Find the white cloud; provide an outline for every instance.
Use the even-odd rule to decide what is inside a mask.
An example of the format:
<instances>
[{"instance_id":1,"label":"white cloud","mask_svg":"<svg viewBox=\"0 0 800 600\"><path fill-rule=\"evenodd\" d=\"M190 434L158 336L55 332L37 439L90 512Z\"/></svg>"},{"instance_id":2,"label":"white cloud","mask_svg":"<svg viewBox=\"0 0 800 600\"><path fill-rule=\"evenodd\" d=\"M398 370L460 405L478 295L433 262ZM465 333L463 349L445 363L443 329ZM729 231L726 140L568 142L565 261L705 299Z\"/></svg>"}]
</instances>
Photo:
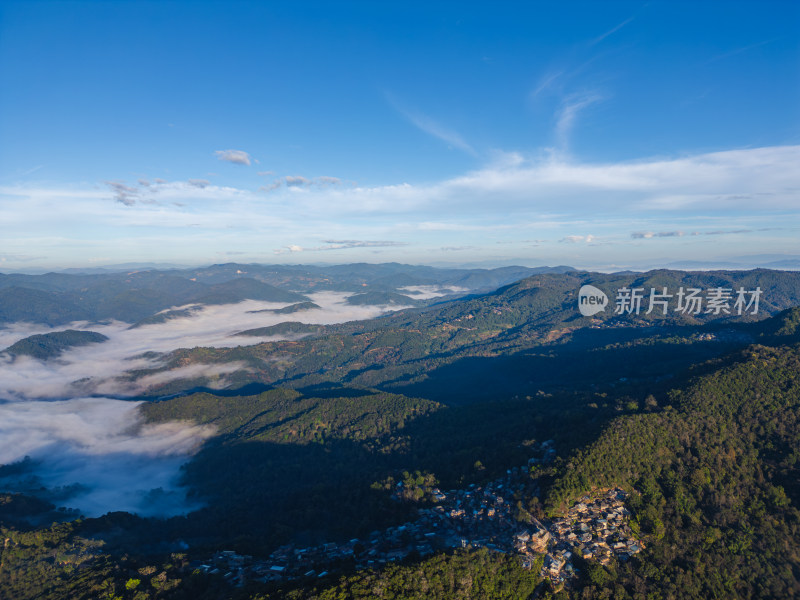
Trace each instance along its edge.
<instances>
[{"instance_id":1,"label":"white cloud","mask_svg":"<svg viewBox=\"0 0 800 600\"><path fill-rule=\"evenodd\" d=\"M356 248L372 248L395 247L407 246L408 244L404 242L390 241L347 240L325 240L323 246L311 247L310 248L297 245L291 245L275 250L275 254L282 254L288 252L311 252L337 250Z\"/></svg>"},{"instance_id":2,"label":"white cloud","mask_svg":"<svg viewBox=\"0 0 800 600\"><path fill-rule=\"evenodd\" d=\"M214 151L219 160L243 165L250 166L252 160L250 155L246 151L229 149L227 150L222 150Z\"/></svg>"},{"instance_id":3,"label":"white cloud","mask_svg":"<svg viewBox=\"0 0 800 600\"><path fill-rule=\"evenodd\" d=\"M325 188L329 186L334 186L339 185L343 182L339 178L330 176L321 176L310 178L298 175L290 175L275 179L270 185L260 187L259 190L269 192L278 189L282 187L297 190L314 187L319 188Z\"/></svg>"},{"instance_id":4,"label":"white cloud","mask_svg":"<svg viewBox=\"0 0 800 600\"><path fill-rule=\"evenodd\" d=\"M154 425L145 425L136 407L141 403L102 398L77 398L64 401L42 401L8 402L0 405L0 464L10 464L31 457L23 478L34 478L38 485L49 489L72 490L68 497L58 503L80 510L82 514L95 517L114 510L125 510L147 516L170 516L198 508L198 504L187 502L186 491L177 486L180 465L214 432L212 427L173 422ZM2 484L5 489L17 488L13 476L4 478ZM19 486L23 489L31 487L29 481Z\"/></svg>"},{"instance_id":5,"label":"white cloud","mask_svg":"<svg viewBox=\"0 0 800 600\"><path fill-rule=\"evenodd\" d=\"M668 231L658 232L647 231L643 232L635 232L630 235L634 239L650 239L654 238L675 237L683 237L684 233L683 231Z\"/></svg>"},{"instance_id":6,"label":"white cloud","mask_svg":"<svg viewBox=\"0 0 800 600\"><path fill-rule=\"evenodd\" d=\"M599 43L611 35L615 33L634 20L635 17L632 16L624 20L599 36L590 41L588 45L593 46Z\"/></svg>"},{"instance_id":7,"label":"white cloud","mask_svg":"<svg viewBox=\"0 0 800 600\"><path fill-rule=\"evenodd\" d=\"M284 179L285 185L289 187L301 187L310 184L310 180L302 176L286 176Z\"/></svg>"},{"instance_id":8,"label":"white cloud","mask_svg":"<svg viewBox=\"0 0 800 600\"><path fill-rule=\"evenodd\" d=\"M394 95L386 92L386 97L391 106L401 114L408 121L423 132L473 156L477 156L475 149L463 139L461 135L454 131L445 127L440 123L428 116L404 106Z\"/></svg>"},{"instance_id":9,"label":"white cloud","mask_svg":"<svg viewBox=\"0 0 800 600\"><path fill-rule=\"evenodd\" d=\"M5 476L0 484L5 489L30 488L32 477L38 488L73 488L73 493L58 503L79 509L84 515L97 516L113 510L125 510L148 516L171 516L199 508L197 503L187 502L185 491L177 485L180 466L215 429L186 422L145 424L137 408L141 403L103 397L83 397L89 394L129 395L143 393L148 387L179 379L211 377L210 388L224 386L226 375L247 368L243 363L193 364L132 379L121 377L131 370L151 369L162 365L158 358L142 357L143 352L166 352L181 347L233 347L292 336L248 337L234 335L243 330L273 325L287 320L287 315L270 312L287 304L250 301L229 305L207 306L192 312L190 316L131 329L124 323L97 324L75 323L61 328L93 329L109 336L108 342L70 349L56 360L42 361L26 357L0 356L0 442L0 464L9 464L31 456L22 486ZM320 307L291 314L291 320L312 324L327 324L372 318L388 312L388 307L347 305L349 293L323 292L308 296ZM29 335L55 330L45 326L17 323L0 330L0 350Z\"/></svg>"},{"instance_id":10,"label":"white cloud","mask_svg":"<svg viewBox=\"0 0 800 600\"><path fill-rule=\"evenodd\" d=\"M573 94L568 96L564 99L558 112L556 118L555 134L558 146L561 151L567 151L569 146L569 139L580 112L591 105L603 100L603 96L595 92L585 92L587 93Z\"/></svg>"},{"instance_id":11,"label":"white cloud","mask_svg":"<svg viewBox=\"0 0 800 600\"><path fill-rule=\"evenodd\" d=\"M139 191L137 188L129 186L119 181L107 181L106 184L111 188L114 193L114 198L119 202L127 206L133 206L137 201L139 197Z\"/></svg>"},{"instance_id":12,"label":"white cloud","mask_svg":"<svg viewBox=\"0 0 800 600\"><path fill-rule=\"evenodd\" d=\"M61 355L58 360L42 361L26 356L11 357L0 354L0 398L17 400L68 397L80 394L139 395L153 384L201 376L224 379L225 374L246 368L241 364L199 365L165 371L131 381L123 375L129 371L154 369L163 366L161 357L142 356L149 352L164 353L180 348L205 347L233 347L284 338L277 336L265 338L235 336L239 331L273 325L287 320L297 320L312 324L326 324L372 318L384 313L385 309L373 306L352 306L345 303L349 293L321 292L308 295L320 308L292 314L290 319L285 315L267 311L287 306L287 304L248 300L235 304L202 306L188 316L130 329L128 324L119 322L104 324L75 323L56 328L32 324L16 323L7 328L0 328L0 351L28 336L67 329L92 330L105 335L110 339L102 343L73 348Z\"/></svg>"},{"instance_id":13,"label":"white cloud","mask_svg":"<svg viewBox=\"0 0 800 600\"><path fill-rule=\"evenodd\" d=\"M469 288L454 286L422 285L416 286L407 286L398 288L399 292L417 300L430 299L458 293L464 293L469 291Z\"/></svg>"},{"instance_id":14,"label":"white cloud","mask_svg":"<svg viewBox=\"0 0 800 600\"><path fill-rule=\"evenodd\" d=\"M276 249L272 252L277 255L289 253L297 253L305 251L302 246L294 244L289 245L278 249Z\"/></svg>"},{"instance_id":15,"label":"white cloud","mask_svg":"<svg viewBox=\"0 0 800 600\"><path fill-rule=\"evenodd\" d=\"M590 243L595 240L595 236L591 235L568 235L560 240L560 242L565 243L576 243L581 242Z\"/></svg>"},{"instance_id":16,"label":"white cloud","mask_svg":"<svg viewBox=\"0 0 800 600\"><path fill-rule=\"evenodd\" d=\"M553 88L558 80L563 76L565 72L562 68L558 70L551 70L545 73L539 80L536 86L530 94L530 98L534 99L544 92Z\"/></svg>"},{"instance_id":17,"label":"white cloud","mask_svg":"<svg viewBox=\"0 0 800 600\"><path fill-rule=\"evenodd\" d=\"M0 252L9 268L14 268L13 257L30 255L30 247L37 247L37 256L75 256L83 265L90 256L114 257L112 262L173 258L196 263L213 261L220 252L246 252L247 260L267 263L275 248L289 256L301 251L346 248L363 261L370 246L349 243L400 240L409 245L400 257L424 262L442 248L476 246L475 256L507 232L520 231L520 239L540 238L543 230L551 232L551 244L585 227L606 239L615 232L618 239L631 241L631 232L722 230L741 227L710 220L746 217L745 224L761 218L759 227L774 227L788 215L795 215L800 197L800 146L775 146L622 162L586 163L560 155L526 156L519 153L499 153L483 168L430 184L399 183L381 186L345 186L332 183L289 188L285 183L268 195L238 187L214 185L197 186L197 182L149 180L150 185L115 182L112 186L54 189L31 185L0 186L0 220L5 226ZM320 231L333 243L320 244ZM311 182L322 178L293 176ZM691 224L674 220L694 218ZM111 202L113 196L128 203ZM608 224L602 232L595 224ZM17 269L28 265L19 260Z\"/></svg>"},{"instance_id":18,"label":"white cloud","mask_svg":"<svg viewBox=\"0 0 800 600\"><path fill-rule=\"evenodd\" d=\"M519 214L546 213L575 214L587 208L617 212L630 212L702 209L727 210L748 210L757 213L767 210L796 209L800 179L800 146L778 146L617 163L583 163L558 157L533 158L514 155L514 159L433 184L419 186L406 183L372 187L322 187L310 189L308 194L291 197L278 195L269 206L270 217L338 222L340 217L418 213L417 227L430 230L461 229L485 224L484 215L500 215L507 223L516 221ZM207 215L218 224L231 225L242 221L238 210L247 211L246 219L258 219L265 214L263 197L252 191L235 187L210 185L200 188L187 182L155 183L142 188L114 181L113 190L165 205L157 208L138 206L132 212L110 207L100 211L93 201L104 196L101 190L57 190L16 186L0 187L4 198L0 211L4 223L19 224L28 221L33 228L32 213L39 225L52 213L61 218L78 210L82 221L118 215L144 215L157 211L160 219L167 213L185 213L166 206L166 202L207 202L193 206L197 219Z\"/></svg>"}]
</instances>

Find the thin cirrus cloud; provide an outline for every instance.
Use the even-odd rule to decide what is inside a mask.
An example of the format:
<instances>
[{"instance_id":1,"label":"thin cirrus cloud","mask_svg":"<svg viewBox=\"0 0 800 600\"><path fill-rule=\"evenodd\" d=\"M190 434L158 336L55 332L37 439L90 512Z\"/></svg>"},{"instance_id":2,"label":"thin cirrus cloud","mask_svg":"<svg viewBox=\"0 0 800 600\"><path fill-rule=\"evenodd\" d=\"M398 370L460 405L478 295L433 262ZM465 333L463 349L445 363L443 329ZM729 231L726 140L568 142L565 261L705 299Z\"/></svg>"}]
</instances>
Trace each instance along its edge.
<instances>
[{"instance_id":1,"label":"thin cirrus cloud","mask_svg":"<svg viewBox=\"0 0 800 600\"><path fill-rule=\"evenodd\" d=\"M323 240L324 246L311 247L311 248L293 244L274 250L275 254L339 250L357 248L374 248L397 247L409 246L407 242L391 241L350 240Z\"/></svg>"},{"instance_id":2,"label":"thin cirrus cloud","mask_svg":"<svg viewBox=\"0 0 800 600\"><path fill-rule=\"evenodd\" d=\"M634 232L630 235L632 239L650 239L654 238L677 237L682 237L685 233L682 231L673 231L657 232L648 231L644 232Z\"/></svg>"},{"instance_id":3,"label":"thin cirrus cloud","mask_svg":"<svg viewBox=\"0 0 800 600\"><path fill-rule=\"evenodd\" d=\"M774 42L776 39L768 39L741 47L736 48L730 51L720 54L714 56L702 63L703 66L731 57Z\"/></svg>"},{"instance_id":4,"label":"thin cirrus cloud","mask_svg":"<svg viewBox=\"0 0 800 600\"><path fill-rule=\"evenodd\" d=\"M615 26L603 33L597 37L589 41L588 45L593 46L601 42L608 37L612 35L630 23L635 19L635 16L632 16L619 23Z\"/></svg>"},{"instance_id":5,"label":"thin cirrus cloud","mask_svg":"<svg viewBox=\"0 0 800 600\"><path fill-rule=\"evenodd\" d=\"M587 51L612 36L635 20L635 15L623 20L594 38L583 43L574 45L571 52L559 59L557 63L546 70L529 95L529 100L536 101L545 95L555 96L556 100L554 135L557 151L568 152L571 134L578 120L579 115L592 105L607 99L608 94L599 92L597 83L598 75L587 71L602 55L596 52L587 53Z\"/></svg>"},{"instance_id":6,"label":"thin cirrus cloud","mask_svg":"<svg viewBox=\"0 0 800 600\"><path fill-rule=\"evenodd\" d=\"M331 223L340 223L354 215L377 218L406 213L419 228L466 230L485 223L485 215L493 215L492 223L513 221L521 214L585 215L585 210L631 214L698 211L703 210L748 212L756 214L772 210L796 210L800 185L800 146L775 146L637 161L610 163L585 163L560 157L532 158L514 154L514 161L501 161L463 175L428 184L403 183L369 187L334 185L336 178L309 178L297 176L281 179L282 195L298 185L309 192L292 198L292 203L264 204L263 196L243 188L202 184L198 180L151 183L145 186L116 181L106 182L113 199L131 209L137 204L203 201L202 211L223 219L235 216L235 208L251 208L250 219L265 211L296 219L311 217ZM0 187L4 200L0 207L0 216L7 222L19 223L34 207L42 209L34 220L41 225L43 212L61 216L67 200L73 205L83 199L88 208L106 194L96 190L63 190L17 186ZM95 208L82 212L83 221L109 211Z\"/></svg>"},{"instance_id":7,"label":"thin cirrus cloud","mask_svg":"<svg viewBox=\"0 0 800 600\"><path fill-rule=\"evenodd\" d=\"M655 232L651 231L641 231L631 233L631 239L648 239L677 237L683 237L686 235L694 237L699 236L710 236L733 235L746 234L769 231L775 231L781 229L777 227L767 227L763 228L746 228L721 230L693 231L689 233L680 230Z\"/></svg>"},{"instance_id":8,"label":"thin cirrus cloud","mask_svg":"<svg viewBox=\"0 0 800 600\"><path fill-rule=\"evenodd\" d=\"M162 179L153 180L139 179L137 184L129 185L125 182L115 181L109 181L103 182L111 189L114 200L130 208L138 204L162 205L167 202L177 200L206 199L223 199L235 195L240 195L247 192L231 187L213 185L209 180L192 178L185 181L177 181L169 182Z\"/></svg>"},{"instance_id":9,"label":"thin cirrus cloud","mask_svg":"<svg viewBox=\"0 0 800 600\"><path fill-rule=\"evenodd\" d=\"M466 224L479 222L487 216L512 222L512 215L550 213L585 216L587 210L635 215L667 212L738 211L761 213L771 210L793 210L796 206L800 175L796 167L800 159L800 145L728 151L665 159L612 163L582 163L558 157L524 159L508 165L491 166L429 185L399 184L367 188L361 187L321 191L299 199L294 208L305 207L319 215L330 214L386 215L403 213L418 214L420 223L437 223L441 215L447 215L447 222Z\"/></svg>"},{"instance_id":10,"label":"thin cirrus cloud","mask_svg":"<svg viewBox=\"0 0 800 600\"><path fill-rule=\"evenodd\" d=\"M800 160L800 145L771 147L717 152L677 158L600 164L583 163L561 159L530 160L510 168L488 168L446 181L425 190L427 196L440 202L457 197L464 205L470 201L492 197L495 201L494 207L516 204L548 210L576 212L589 208L606 211L651 212L705 210L741 210L759 213L768 210L795 209L800 188L800 172L795 168ZM413 196L413 191L406 191L406 195Z\"/></svg>"},{"instance_id":11,"label":"thin cirrus cloud","mask_svg":"<svg viewBox=\"0 0 800 600\"><path fill-rule=\"evenodd\" d=\"M221 150L215 151L215 155L217 156L218 160L247 166L251 166L253 158L247 152L240 150L229 149L227 150Z\"/></svg>"},{"instance_id":12,"label":"thin cirrus cloud","mask_svg":"<svg viewBox=\"0 0 800 600\"><path fill-rule=\"evenodd\" d=\"M451 146L473 156L478 156L476 150L458 133L448 128L432 118L420 112L407 107L392 94L387 92L385 96L389 104L401 115L409 122L423 132L446 143Z\"/></svg>"},{"instance_id":13,"label":"thin cirrus cloud","mask_svg":"<svg viewBox=\"0 0 800 600\"><path fill-rule=\"evenodd\" d=\"M556 116L555 133L558 149L566 152L569 148L570 137L580 114L582 112L590 106L603 100L604 96L597 92L586 92L569 95L563 99L561 106Z\"/></svg>"},{"instance_id":14,"label":"thin cirrus cloud","mask_svg":"<svg viewBox=\"0 0 800 600\"><path fill-rule=\"evenodd\" d=\"M270 192L282 188L297 189L321 188L339 185L343 182L339 178L330 176L321 176L310 178L298 175L288 175L276 179L269 185L260 187L259 191Z\"/></svg>"},{"instance_id":15,"label":"thin cirrus cloud","mask_svg":"<svg viewBox=\"0 0 800 600\"><path fill-rule=\"evenodd\" d=\"M684 247L708 238L694 237L689 232L783 227L787 233L775 236L771 248L786 248L792 235L786 215L794 215L800 195L800 146L773 146L621 162L591 163L578 161L563 154L533 156L511 153L465 174L424 185L405 182L379 186L337 185L322 178L294 176L267 195L256 190L190 181L146 180L147 184L112 181L103 186L53 189L31 184L0 185L0 221L8 226L1 250L7 256L28 254L33 239L39 256L62 256L69 247L76 260L134 252L143 256L153 248L180 254L191 246L209 253L196 261L215 260L218 252L247 250L255 261L272 255L331 250L366 251L382 240L402 240L412 248L394 247L403 259L423 260L443 247L477 246L475 257L501 237L527 239L547 230L549 244L568 239L589 218L586 228L604 240L631 240L631 232L643 235L632 240L669 240L662 232L685 231ZM324 245L318 242L321 230L331 236Z\"/></svg>"}]
</instances>

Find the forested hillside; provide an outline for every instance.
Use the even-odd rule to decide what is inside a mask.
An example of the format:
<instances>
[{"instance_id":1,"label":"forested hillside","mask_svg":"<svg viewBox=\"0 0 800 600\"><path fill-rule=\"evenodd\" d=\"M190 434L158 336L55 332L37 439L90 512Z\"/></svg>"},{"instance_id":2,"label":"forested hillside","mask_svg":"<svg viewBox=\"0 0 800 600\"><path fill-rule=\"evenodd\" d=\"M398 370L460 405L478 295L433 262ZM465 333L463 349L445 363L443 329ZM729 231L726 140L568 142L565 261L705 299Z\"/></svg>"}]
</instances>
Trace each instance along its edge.
<instances>
[{"instance_id":1,"label":"forested hillside","mask_svg":"<svg viewBox=\"0 0 800 600\"><path fill-rule=\"evenodd\" d=\"M0 273L0 324L23 321L54 326L76 321L114 319L130 323L137 323L167 309L190 304L200 305L234 303L247 299L284 303L301 303L307 300L305 293L324 291L358 292L361 296L354 299L353 303L392 304L417 305L418 301L402 295L404 286L423 286L450 294L456 291L476 290L485 292L538 272L569 272L570 267L544 268L509 267L494 269L446 269L390 263L381 265L359 264L322 267L316 266L256 265L226 264L194 269L136 270L84 273L51 273L36 275Z\"/></svg>"},{"instance_id":2,"label":"forested hillside","mask_svg":"<svg viewBox=\"0 0 800 600\"><path fill-rule=\"evenodd\" d=\"M590 384L605 384L620 378L650 380L669 374L730 348L750 343L758 329L746 325L800 303L800 274L758 271L689 273L674 271L654 271L643 274L600 274L582 273L537 275L485 295L389 314L379 319L322 327L315 335L299 340L269 342L247 347L184 349L166 357L165 370L188 364L237 363L247 367L228 377L232 388L254 382L299 388L333 382L431 398L450 404L465 401L476 395L482 400L515 394L528 382L536 382L533 391L566 382L571 389L580 380ZM616 314L613 305L593 318L581 317L577 310L578 288L587 284L599 286L614 298L614 290L626 287L677 291L682 287L707 290L713 287L763 289L757 314L733 314L705 312L685 314L675 310L675 299L671 310ZM180 392L181 382L173 382L151 389L152 396ZM585 351L595 352L588 361L575 356ZM440 390L435 398L428 395L435 386ZM491 387L482 383L488 378L494 379Z\"/></svg>"},{"instance_id":3,"label":"forested hillside","mask_svg":"<svg viewBox=\"0 0 800 600\"><path fill-rule=\"evenodd\" d=\"M563 510L568 500L594 487L621 485L637 492L631 503L640 531L654 542L640 558L604 571L590 570L588 586L575 597L644 597L654 588L666 597L697 598L724 597L790 598L800 594L800 467L800 346L772 347L755 346L723 362L717 371L703 377L687 389L673 391L668 405L653 413L626 416L613 420L598 440L563 463L563 471L547 496L550 512Z\"/></svg>"},{"instance_id":4,"label":"forested hillside","mask_svg":"<svg viewBox=\"0 0 800 600\"><path fill-rule=\"evenodd\" d=\"M587 276L543 274L489 294L387 316L367 322L327 326L287 323L267 330L299 339L226 349L189 349L170 356L176 365L242 360L240 388L194 393L188 390L141 405L147 425L184 420L214 427L214 434L182 469L182 480L202 509L171 519L143 519L123 512L82 520L29 493L3 496L0 509L5 544L0 557L0 597L25 598L269 598L409 597L528 598L535 588L540 597L608 598L773 598L800 595L800 485L800 309L787 310L767 320L694 322L643 315L607 316L593 321L575 316L575 289ZM222 549L264 559L280 547L293 549L370 538L435 508L435 490L464 490L498 481L512 471L525 483L505 493L512 521L524 524L562 514L577 498L594 490L620 486L629 492L630 527L643 539L645 551L607 566L576 557L579 575L560 591L541 581L538 564L527 570L515 555L467 548L459 552L439 546L424 558L418 555L356 571L354 559L340 559L334 572L322 577L248 579L242 587L200 566ZM792 298L776 279L771 309ZM765 285L770 273L749 273L741 285ZM0 467L0 474L26 471L24 462ZM633 275L620 275L615 285L631 285Z\"/></svg>"},{"instance_id":5,"label":"forested hillside","mask_svg":"<svg viewBox=\"0 0 800 600\"><path fill-rule=\"evenodd\" d=\"M501 554L480 551L460 551L450 555L440 555L413 565L391 566L380 572L362 572L349 577L343 577L335 586L293 590L287 593L279 592L264 596L256 595L252 600L270 600L280 598L291 600L337 600L341 598L361 599L374 598L401 598L411 600L446 600L454 598L482 598L496 600L528 600L541 580L535 570L523 570L515 559Z\"/></svg>"},{"instance_id":6,"label":"forested hillside","mask_svg":"<svg viewBox=\"0 0 800 600\"><path fill-rule=\"evenodd\" d=\"M100 333L89 331L65 330L57 332L30 336L13 344L3 351L12 356L25 355L44 360L56 357L69 348L108 341L108 337Z\"/></svg>"}]
</instances>

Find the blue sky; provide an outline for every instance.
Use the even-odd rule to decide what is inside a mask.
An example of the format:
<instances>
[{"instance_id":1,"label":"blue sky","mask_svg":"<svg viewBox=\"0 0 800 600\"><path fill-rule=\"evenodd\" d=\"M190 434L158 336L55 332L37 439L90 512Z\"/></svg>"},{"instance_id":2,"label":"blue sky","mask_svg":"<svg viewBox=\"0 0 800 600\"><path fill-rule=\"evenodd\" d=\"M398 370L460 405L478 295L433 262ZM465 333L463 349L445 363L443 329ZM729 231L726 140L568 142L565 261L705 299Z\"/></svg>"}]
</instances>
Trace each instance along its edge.
<instances>
[{"instance_id":1,"label":"blue sky","mask_svg":"<svg viewBox=\"0 0 800 600\"><path fill-rule=\"evenodd\" d=\"M688 260L765 262L800 253L800 5L793 2L416 3L362 2L5 2L0 9L0 271L143 262L202 264L217 262L386 262L474 264L561 264L600 269L659 266Z\"/></svg>"}]
</instances>

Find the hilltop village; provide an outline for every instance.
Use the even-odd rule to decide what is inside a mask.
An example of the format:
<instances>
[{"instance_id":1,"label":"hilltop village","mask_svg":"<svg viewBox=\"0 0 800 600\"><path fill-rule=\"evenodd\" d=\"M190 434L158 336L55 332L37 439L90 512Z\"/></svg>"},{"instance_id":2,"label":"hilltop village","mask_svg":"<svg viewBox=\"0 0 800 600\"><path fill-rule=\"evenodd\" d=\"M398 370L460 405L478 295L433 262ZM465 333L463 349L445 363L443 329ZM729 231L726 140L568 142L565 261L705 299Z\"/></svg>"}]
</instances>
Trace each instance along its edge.
<instances>
[{"instance_id":1,"label":"hilltop village","mask_svg":"<svg viewBox=\"0 0 800 600\"><path fill-rule=\"evenodd\" d=\"M290 544L280 547L267 558L258 560L230 551L219 552L206 561L193 563L193 567L203 572L222 575L230 584L241 586L247 581L276 582L300 578L321 578L333 573L350 569L379 568L389 563L415 557L423 557L441 550L484 547L490 550L519 556L523 568L540 570L541 575L556 587L570 584L577 574L573 556L607 565L614 559L624 561L644 548L643 542L636 537L628 524L630 513L624 505L628 493L618 488L583 497L561 518L539 520L527 514L521 520L515 506L514 494L525 490L529 480L527 467L509 469L504 477L481 486L471 485L466 489L445 491L433 487L429 495L433 506L419 509L417 520L381 531L373 531L367 538L303 548ZM556 454L549 440L540 446L544 457L531 459L531 463L552 461ZM399 502L399 491L394 496Z\"/></svg>"}]
</instances>

